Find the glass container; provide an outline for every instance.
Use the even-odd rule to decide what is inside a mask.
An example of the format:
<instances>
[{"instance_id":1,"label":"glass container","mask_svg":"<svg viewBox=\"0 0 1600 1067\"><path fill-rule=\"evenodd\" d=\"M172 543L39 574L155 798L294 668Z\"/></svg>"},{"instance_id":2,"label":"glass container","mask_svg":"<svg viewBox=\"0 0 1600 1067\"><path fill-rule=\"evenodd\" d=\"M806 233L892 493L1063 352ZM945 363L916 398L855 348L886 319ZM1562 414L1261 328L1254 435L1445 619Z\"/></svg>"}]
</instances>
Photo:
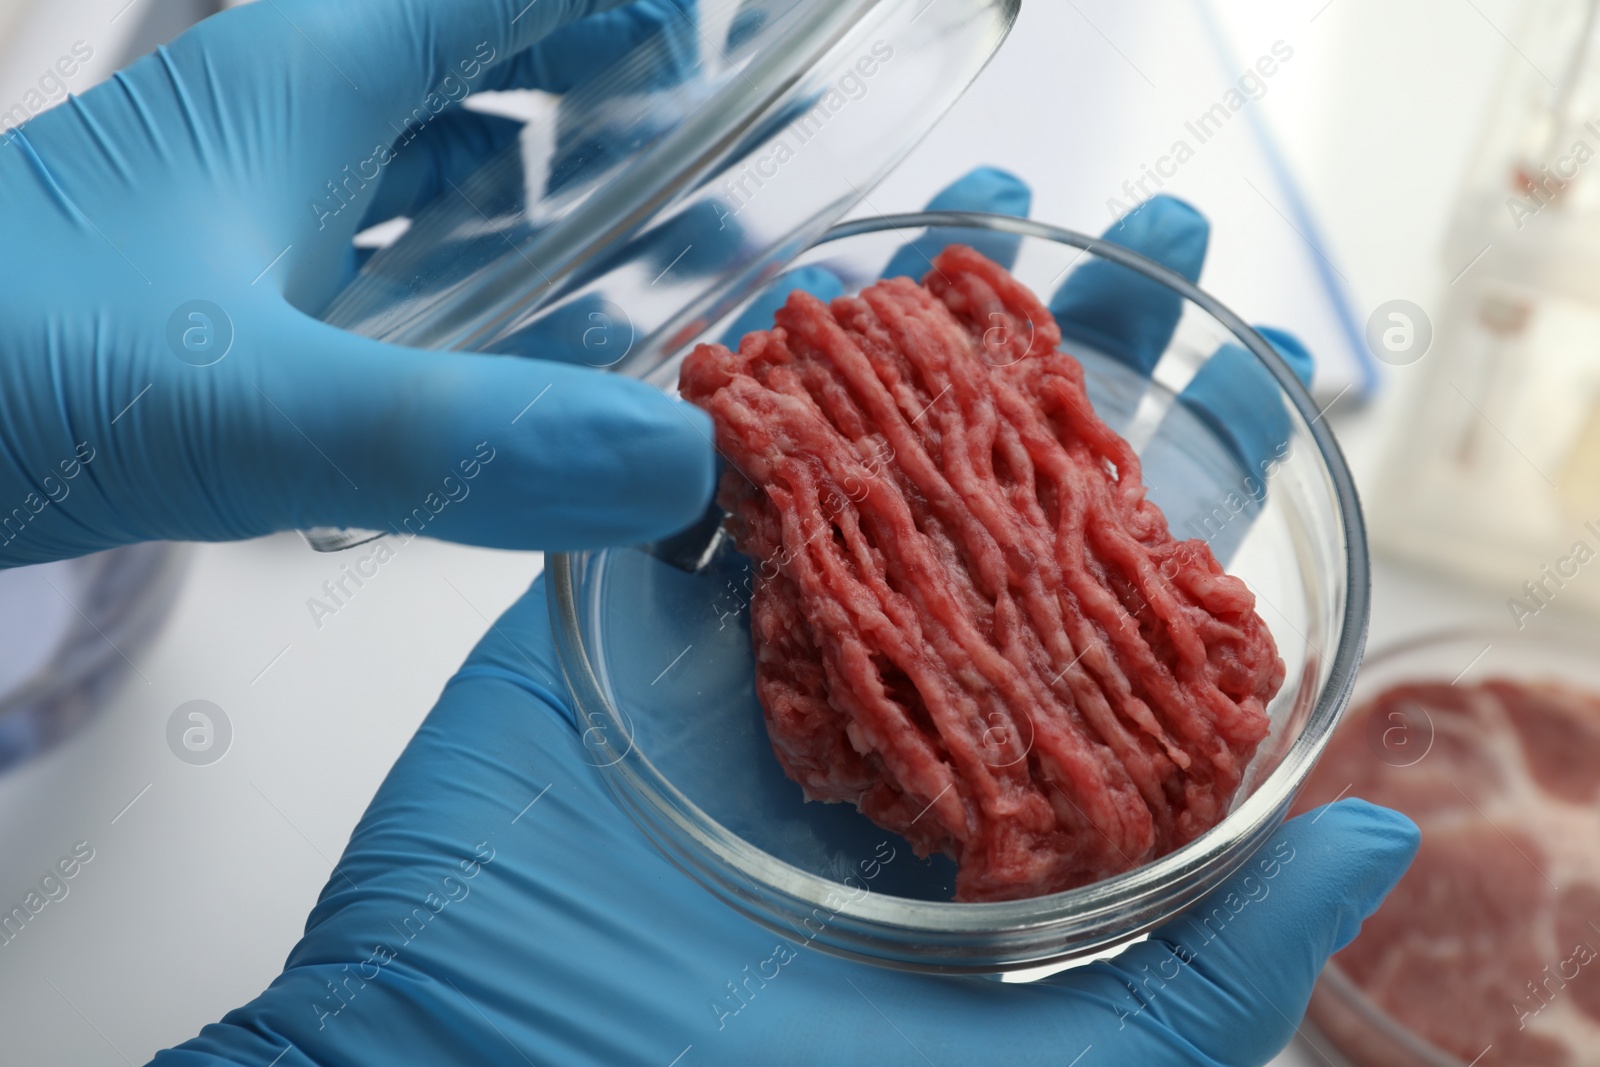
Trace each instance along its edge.
<instances>
[{"instance_id":1,"label":"glass container","mask_svg":"<svg viewBox=\"0 0 1600 1067\"><path fill-rule=\"evenodd\" d=\"M1274 831L1349 699L1364 640L1368 608L1368 567L1362 515L1345 462L1305 389L1266 343L1231 312L1176 274L1117 245L1036 222L993 215L928 213L867 219L837 226L796 260L825 267L854 289L874 280L903 242L1016 243L1015 275L1041 296L1092 265L1171 292L1177 327L1150 377L1077 340L1063 346L1083 362L1096 411L1139 450L1150 492L1177 536L1209 535L1231 572L1246 580L1287 664L1287 681L1268 709L1272 725L1224 822L1189 845L1131 872L1067 893L1000 903L953 903L954 864L942 857L918 860L903 840L878 828L848 805L807 804L773 757L756 696L748 620L749 562L730 550L690 573L636 547L564 554L549 561L552 614L559 656L583 724L585 751L604 772L619 803L666 856L730 906L777 932L818 949L891 967L946 973L1002 972L1078 959L1131 940L1217 886ZM1250 477L1221 431L1176 399L1197 371L1222 352L1243 360L1265 390L1259 416L1280 418L1286 441L1251 506L1242 506ZM650 377L666 389L676 380L677 358ZM684 338L676 357L695 340L720 337L723 324Z\"/></svg>"}]
</instances>

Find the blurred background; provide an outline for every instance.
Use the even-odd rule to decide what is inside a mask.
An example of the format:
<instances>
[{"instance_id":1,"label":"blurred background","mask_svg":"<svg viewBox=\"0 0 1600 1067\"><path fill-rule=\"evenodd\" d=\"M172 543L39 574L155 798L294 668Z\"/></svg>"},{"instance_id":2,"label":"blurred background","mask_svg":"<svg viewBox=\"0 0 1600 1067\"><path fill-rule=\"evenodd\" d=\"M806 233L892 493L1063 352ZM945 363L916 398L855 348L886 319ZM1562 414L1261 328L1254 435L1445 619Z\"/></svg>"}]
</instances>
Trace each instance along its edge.
<instances>
[{"instance_id":1,"label":"blurred background","mask_svg":"<svg viewBox=\"0 0 1600 1067\"><path fill-rule=\"evenodd\" d=\"M983 77L909 159L859 206L861 214L910 210L977 163L1001 165L1033 184L1037 219L1096 233L1157 188L1187 198L1213 221L1212 254L1201 284L1250 320L1299 331L1320 358L1315 394L1355 470L1372 527L1375 570L1371 648L1443 626L1585 634L1600 603L1600 568L1565 569L1577 541L1600 547L1600 275L1595 228L1600 150L1600 58L1587 54L1595 4L1567 0L1027 0L1017 28ZM0 576L0 684L15 693L58 644L83 639L108 662L94 691L51 698L65 741L38 724L1 726L0 851L0 906L16 901L76 842L89 842L94 860L0 955L0 1017L5 1063L137 1063L250 998L274 977L372 791L473 642L540 570L541 557L412 541L333 616L314 617L306 607L348 560L310 552L298 534L151 553L125 567ZM203 0L0 0L0 129L85 89L220 6ZM61 581L106 599L104 626L123 627L115 664L62 604ZM169 741L173 710L196 701L215 734L200 756ZM1332 1062L1302 1040L1279 1063ZM1197 137L1196 121L1220 102L1229 115ZM135 594L147 611L119 608Z\"/></svg>"}]
</instances>

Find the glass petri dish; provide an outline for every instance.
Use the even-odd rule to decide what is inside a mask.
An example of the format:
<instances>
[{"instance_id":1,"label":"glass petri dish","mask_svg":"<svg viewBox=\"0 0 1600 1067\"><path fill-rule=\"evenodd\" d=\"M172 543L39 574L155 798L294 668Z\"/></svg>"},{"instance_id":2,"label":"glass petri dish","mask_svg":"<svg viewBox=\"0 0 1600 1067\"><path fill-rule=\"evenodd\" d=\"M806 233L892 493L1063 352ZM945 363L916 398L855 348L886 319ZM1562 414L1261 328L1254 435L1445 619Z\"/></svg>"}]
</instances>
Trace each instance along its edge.
<instances>
[{"instance_id":1,"label":"glass petri dish","mask_svg":"<svg viewBox=\"0 0 1600 1067\"><path fill-rule=\"evenodd\" d=\"M1367 657L1352 699L1357 707L1401 683L1476 683L1493 678L1528 683L1553 682L1600 695L1600 633L1571 631L1553 633L1483 628L1434 632L1393 644ZM1441 1048L1394 1016L1370 996L1342 969L1337 955L1326 966L1315 987L1308 1012L1310 1037L1322 1050L1331 1045L1356 1067L1469 1067L1472 1062L1506 1062L1487 1055L1489 1048L1462 1055ZM1408 731L1394 738L1367 736L1374 758L1400 771L1426 760L1434 740L1430 730L1421 735ZM1314 778L1297 806L1323 802L1340 787ZM1341 730L1365 729L1366 720L1353 718ZM1515 1020L1517 1003L1506 1000L1506 1018ZM1517 833L1516 824L1497 821L1496 828ZM1441 1022L1455 1030L1454 1016ZM1592 1046L1589 1058L1573 1062L1594 1063ZM1539 973L1526 976L1537 981Z\"/></svg>"},{"instance_id":2,"label":"glass petri dish","mask_svg":"<svg viewBox=\"0 0 1600 1067\"><path fill-rule=\"evenodd\" d=\"M0 772L40 753L82 728L105 705L112 690L136 669L131 660L152 642L176 599L188 556L184 546L152 541L79 558L0 571L0 602L6 603L8 620L0 628Z\"/></svg>"},{"instance_id":3,"label":"glass petri dish","mask_svg":"<svg viewBox=\"0 0 1600 1067\"><path fill-rule=\"evenodd\" d=\"M379 340L419 347L562 358L642 378L763 283L859 201L915 146L972 82L1005 39L1022 0L700 0L688 16L664 2L659 30L558 98L542 97L518 144L421 211L399 241L373 256L356 279L322 314L326 322ZM314 549L337 551L379 536L377 532L316 529L306 535Z\"/></svg>"},{"instance_id":4,"label":"glass petri dish","mask_svg":"<svg viewBox=\"0 0 1600 1067\"><path fill-rule=\"evenodd\" d=\"M1215 300L1161 265L1095 238L1027 220L981 214L925 213L862 220L836 226L795 261L828 268L852 290L876 278L904 241L1015 245L1014 275L1042 295L1086 268L1117 272L1168 297L1176 327L1151 377L1076 339L1064 346L1083 362L1096 411L1140 450L1152 498L1165 509L1175 532L1200 519L1248 476L1222 428L1196 416L1177 396L1198 370L1221 353L1248 361L1288 444L1263 497L1233 539L1229 569L1249 584L1287 665L1286 684L1268 709L1272 724L1226 820L1190 845L1131 872L1069 892L1003 903L954 903L954 865L942 857L918 860L905 842L845 805L807 804L773 757L754 689L754 663L745 605L749 562L730 551L690 574L637 547L565 554L550 560L551 609L559 657L584 727L584 745L624 810L667 857L730 906L778 933L821 950L891 967L942 973L988 973L1081 959L1131 940L1220 884L1275 830L1349 700L1364 641L1368 611L1368 565L1362 515L1346 465L1305 389L1264 340ZM676 377L676 358L650 377L665 388ZM719 338L719 325L688 341Z\"/></svg>"}]
</instances>

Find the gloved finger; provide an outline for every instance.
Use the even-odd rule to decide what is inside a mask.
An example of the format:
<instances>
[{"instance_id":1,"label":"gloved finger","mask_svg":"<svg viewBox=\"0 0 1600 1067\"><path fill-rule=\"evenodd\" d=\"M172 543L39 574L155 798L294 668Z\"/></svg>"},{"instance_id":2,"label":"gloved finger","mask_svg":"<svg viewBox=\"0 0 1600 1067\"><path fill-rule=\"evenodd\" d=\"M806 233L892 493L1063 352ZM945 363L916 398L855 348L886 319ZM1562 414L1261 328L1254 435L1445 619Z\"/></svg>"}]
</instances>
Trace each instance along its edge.
<instances>
[{"instance_id":1,"label":"gloved finger","mask_svg":"<svg viewBox=\"0 0 1600 1067\"><path fill-rule=\"evenodd\" d=\"M288 312L289 321L276 331L275 344L311 355L293 366L315 366L317 378L306 382L284 361L258 360L254 381L238 388L262 429L266 455L238 459L250 476L237 482L257 525L277 529L328 525L386 530L494 547L564 549L639 542L668 534L699 517L711 495L714 470L711 423L704 414L632 379L554 362L473 354L430 352L382 344Z\"/></svg>"},{"instance_id":2,"label":"gloved finger","mask_svg":"<svg viewBox=\"0 0 1600 1067\"><path fill-rule=\"evenodd\" d=\"M695 21L695 0L636 0L624 8L594 14L558 29L489 73L484 89L536 89L565 94L587 85L618 81L620 72L608 69L624 57L629 57L625 80L630 91L675 85L690 73L698 63L699 33Z\"/></svg>"},{"instance_id":3,"label":"gloved finger","mask_svg":"<svg viewBox=\"0 0 1600 1067\"><path fill-rule=\"evenodd\" d=\"M652 287L673 279L701 277L722 268L738 253L745 231L728 216L723 205L714 201L703 201L694 204L630 241L621 253L622 260L647 263L654 272Z\"/></svg>"},{"instance_id":4,"label":"gloved finger","mask_svg":"<svg viewBox=\"0 0 1600 1067\"><path fill-rule=\"evenodd\" d=\"M1307 389L1311 388L1315 371L1315 360L1313 355L1297 335L1287 330L1258 324L1254 327L1285 361L1296 376Z\"/></svg>"},{"instance_id":5,"label":"gloved finger","mask_svg":"<svg viewBox=\"0 0 1600 1067\"><path fill-rule=\"evenodd\" d=\"M587 294L542 315L531 324L494 345L495 352L579 364L597 369L612 368L629 354L638 335L631 319L622 308L597 294Z\"/></svg>"},{"instance_id":6,"label":"gloved finger","mask_svg":"<svg viewBox=\"0 0 1600 1067\"><path fill-rule=\"evenodd\" d=\"M1344 800L1288 821L1232 879L1187 912L1153 931L1148 940L1107 961L1060 973L1042 981L1100 1006L1105 1049L1116 1050L1115 1062L1265 1064L1288 1042L1306 1008L1314 982L1329 957L1349 943L1405 871L1417 849L1420 832L1404 815L1357 800Z\"/></svg>"},{"instance_id":7,"label":"gloved finger","mask_svg":"<svg viewBox=\"0 0 1600 1067\"><path fill-rule=\"evenodd\" d=\"M1183 298L1162 285L1127 268L1096 257L1075 270L1048 303L1065 338L1099 349L1148 377L1165 350L1182 313ZM1209 224L1194 208L1177 198L1158 194L1104 232L1104 239L1156 260L1193 282L1198 280L1209 240Z\"/></svg>"},{"instance_id":8,"label":"gloved finger","mask_svg":"<svg viewBox=\"0 0 1600 1067\"><path fill-rule=\"evenodd\" d=\"M410 130L396 139L386 154L378 154L373 161L381 179L359 227L363 229L398 216L411 216L445 190L462 185L475 172L516 143L524 124L501 116L460 109L445 112L419 131Z\"/></svg>"},{"instance_id":9,"label":"gloved finger","mask_svg":"<svg viewBox=\"0 0 1600 1067\"><path fill-rule=\"evenodd\" d=\"M781 275L750 303L723 335L721 343L728 347L736 349L741 339L750 332L773 328L775 314L795 291L804 291L826 302L844 294L846 287L840 278L825 267L812 265L796 268Z\"/></svg>"},{"instance_id":10,"label":"gloved finger","mask_svg":"<svg viewBox=\"0 0 1600 1067\"><path fill-rule=\"evenodd\" d=\"M1201 537L1224 566L1233 558L1263 507L1272 478L1290 453L1291 417L1277 379L1242 346L1224 344L1203 364L1179 396L1143 455L1150 484L1159 487L1160 502L1176 537ZM1308 388L1315 368L1312 356L1296 336L1269 327L1256 328ZM1213 463L1189 444L1195 430L1190 419L1196 419L1226 448L1234 463Z\"/></svg>"},{"instance_id":11,"label":"gloved finger","mask_svg":"<svg viewBox=\"0 0 1600 1067\"><path fill-rule=\"evenodd\" d=\"M1277 380L1252 354L1240 346L1231 344L1220 347L1198 371L1177 398L1229 446L1242 467L1253 474L1260 472L1271 458L1279 455L1290 434L1290 420ZM1309 388L1314 367L1312 356L1295 335L1268 327L1258 327L1258 331L1288 363L1302 383Z\"/></svg>"},{"instance_id":12,"label":"gloved finger","mask_svg":"<svg viewBox=\"0 0 1600 1067\"><path fill-rule=\"evenodd\" d=\"M565 298L609 272L625 264L636 264L651 272L650 290L678 279L702 277L727 265L740 251L744 230L719 201L698 201L650 228L616 244L609 252L590 260L560 285L555 299Z\"/></svg>"},{"instance_id":13,"label":"gloved finger","mask_svg":"<svg viewBox=\"0 0 1600 1067\"><path fill-rule=\"evenodd\" d=\"M930 211L983 212L1027 217L1031 209L1032 191L1020 178L995 167L978 167L935 195L926 207ZM966 244L1009 269L1014 263L1019 245L1018 237L982 230L949 229L925 234L909 242L893 255L882 277L910 277L920 281L932 268L932 261L948 245L956 243Z\"/></svg>"}]
</instances>

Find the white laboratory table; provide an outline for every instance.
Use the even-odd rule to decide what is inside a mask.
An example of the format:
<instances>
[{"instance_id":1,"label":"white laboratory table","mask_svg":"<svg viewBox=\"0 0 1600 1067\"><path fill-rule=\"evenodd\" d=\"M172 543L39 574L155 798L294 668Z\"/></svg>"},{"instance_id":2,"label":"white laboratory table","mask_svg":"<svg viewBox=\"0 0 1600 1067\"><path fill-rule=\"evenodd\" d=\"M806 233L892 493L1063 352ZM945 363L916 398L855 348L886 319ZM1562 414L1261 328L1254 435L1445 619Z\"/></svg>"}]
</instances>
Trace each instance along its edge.
<instances>
[{"instance_id":1,"label":"white laboratory table","mask_svg":"<svg viewBox=\"0 0 1600 1067\"><path fill-rule=\"evenodd\" d=\"M296 534L245 543L194 547L186 586L170 622L97 722L57 750L0 778L0 902L16 899L79 840L91 843L95 858L0 956L0 1063L103 1065L140 1062L257 993L276 973L369 797L451 673L491 619L523 590L542 564L538 555L477 550L420 541L409 544L333 616L316 621L306 605L344 561L312 553ZM1443 285L1434 258L1457 176L1471 146L1488 79L1508 47L1497 32L1514 18L1513 0L1448 7L1417 0L1297 0L1292 4L1300 66L1267 103L1360 309L1399 295L1422 300ZM1037 216L1088 230L1104 224L1104 206L1055 196L1050 174L1097 153L1093 137L1051 142L1085 110L1127 104L1136 121L1164 124L1183 111L1190 87L1168 85L1149 93L1126 72L1086 97L1073 73L1118 52L1131 66L1160 73L1160 4L1030 2L1014 35L980 83L907 163L871 197L877 210L907 210L976 161L1007 165L1035 182ZM1380 558L1376 567L1372 645L1447 623L1501 618L1502 600ZM1382 401L1362 412L1340 403L1328 413L1364 486L1371 484L1409 381L1398 368ZM163 734L173 708L195 698L221 706L234 728L226 757L206 767L174 759ZM1275 1062L1284 1067L1325 1062L1299 1042ZM1220 292L1240 312L1251 312L1249 293ZM1114 160L1116 173L1138 173L1140 158ZM29 31L50 46L50 26Z\"/></svg>"}]
</instances>

